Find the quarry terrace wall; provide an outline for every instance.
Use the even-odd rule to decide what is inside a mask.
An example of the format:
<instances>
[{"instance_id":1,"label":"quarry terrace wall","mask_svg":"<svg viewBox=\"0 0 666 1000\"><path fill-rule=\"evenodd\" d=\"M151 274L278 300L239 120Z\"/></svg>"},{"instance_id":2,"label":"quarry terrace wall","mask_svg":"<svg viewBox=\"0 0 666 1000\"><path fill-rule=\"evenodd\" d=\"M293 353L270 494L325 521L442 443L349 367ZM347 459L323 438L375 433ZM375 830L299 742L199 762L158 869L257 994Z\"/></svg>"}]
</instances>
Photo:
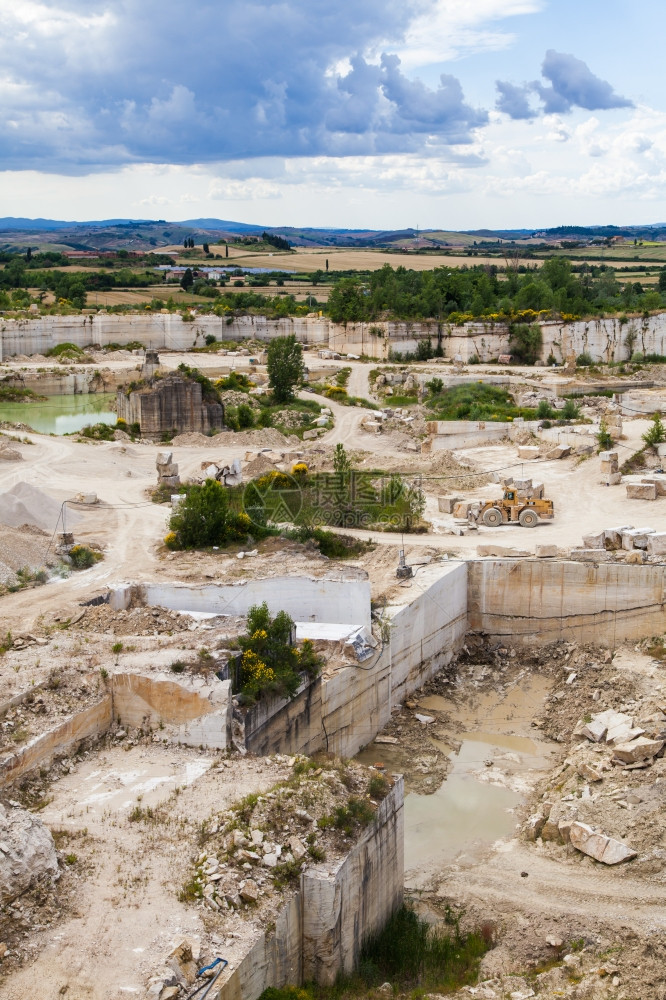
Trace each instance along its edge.
<instances>
[{"instance_id":1,"label":"quarry terrace wall","mask_svg":"<svg viewBox=\"0 0 666 1000\"><path fill-rule=\"evenodd\" d=\"M135 586L129 584L120 586L111 591L108 603L117 610L129 607L132 600L137 597L148 606L157 606L173 610L224 615L245 615L252 606L266 602L272 615L284 610L297 622L315 621L360 626L370 625L370 585L366 572L349 567L320 578L286 576L244 581L231 584L211 584L195 587L173 584L153 583Z\"/></svg>"},{"instance_id":2,"label":"quarry terrace wall","mask_svg":"<svg viewBox=\"0 0 666 1000\"><path fill-rule=\"evenodd\" d=\"M410 603L386 607L382 643L373 656L359 664L340 669L330 676L304 684L294 700L266 699L245 714L243 739L246 747L256 753L312 753L322 749L343 757L352 756L384 727L391 717L391 709L451 661L461 648L467 628L467 563L452 563L448 565L436 564L414 578L408 592Z\"/></svg>"},{"instance_id":3,"label":"quarry terrace wall","mask_svg":"<svg viewBox=\"0 0 666 1000\"><path fill-rule=\"evenodd\" d=\"M542 645L561 639L606 645L612 649L621 642L663 633L666 623L666 567L661 565L601 564L536 560L485 560L469 563L468 592L468 629L482 632L492 641Z\"/></svg>"},{"instance_id":4,"label":"quarry terrace wall","mask_svg":"<svg viewBox=\"0 0 666 1000\"><path fill-rule=\"evenodd\" d=\"M228 324L226 318L204 314L187 323L179 313L110 314L102 313L73 316L49 316L27 319L0 319L0 362L18 354L42 354L60 343L71 342L81 347L140 341L147 349L184 351L204 344L208 334L219 340L244 340L249 338L264 341L293 333L302 344L388 360L389 351L415 351L419 339L430 338L434 347L440 340L445 358L459 357L465 362L475 355L482 361L490 361L508 352L508 327L504 323L474 322L458 326L438 321L351 323L345 326L317 316L271 319L259 316L237 316ZM551 352L558 362L587 351L595 360L626 360L632 352L626 345L628 333L633 341L632 350L666 355L666 312L645 317L635 317L622 324L617 318L542 323L543 341L541 360L545 362Z\"/></svg>"},{"instance_id":5,"label":"quarry terrace wall","mask_svg":"<svg viewBox=\"0 0 666 1000\"><path fill-rule=\"evenodd\" d=\"M263 932L245 957L222 985L211 993L212 1000L256 1000L266 988L313 981L332 986L340 972L350 973L357 961L360 949L366 938L383 927L389 917L402 903L404 879L404 785L401 776L378 807L374 820L364 831L360 840L341 861L334 865L325 863L308 869L301 875L300 889L285 905L278 915L273 933Z\"/></svg>"}]
</instances>

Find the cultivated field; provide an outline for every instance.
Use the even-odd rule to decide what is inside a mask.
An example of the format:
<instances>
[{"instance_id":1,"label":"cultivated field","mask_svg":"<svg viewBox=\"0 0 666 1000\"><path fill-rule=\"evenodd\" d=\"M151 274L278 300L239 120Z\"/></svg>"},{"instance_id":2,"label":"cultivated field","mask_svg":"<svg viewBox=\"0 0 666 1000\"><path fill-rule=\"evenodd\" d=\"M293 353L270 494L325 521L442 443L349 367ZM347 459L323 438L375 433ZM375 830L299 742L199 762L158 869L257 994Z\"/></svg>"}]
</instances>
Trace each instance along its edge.
<instances>
[{"instance_id":1,"label":"cultivated field","mask_svg":"<svg viewBox=\"0 0 666 1000\"><path fill-rule=\"evenodd\" d=\"M493 256L478 256L470 257L454 253L442 253L425 255L407 252L395 253L380 249L376 250L346 248L296 249L296 253L255 253L249 248L229 245L229 259L213 262L201 261L202 264L238 265L305 272L320 270L325 271L327 258L330 271L345 270L377 270L387 264L393 267L403 266L409 269L421 271L443 266L452 267L467 267L477 264L493 264L503 266L503 257ZM533 267L542 266L540 261L522 259L517 262ZM194 266L193 261L183 257L178 263ZM218 247L211 247L212 251L217 252Z\"/></svg>"}]
</instances>

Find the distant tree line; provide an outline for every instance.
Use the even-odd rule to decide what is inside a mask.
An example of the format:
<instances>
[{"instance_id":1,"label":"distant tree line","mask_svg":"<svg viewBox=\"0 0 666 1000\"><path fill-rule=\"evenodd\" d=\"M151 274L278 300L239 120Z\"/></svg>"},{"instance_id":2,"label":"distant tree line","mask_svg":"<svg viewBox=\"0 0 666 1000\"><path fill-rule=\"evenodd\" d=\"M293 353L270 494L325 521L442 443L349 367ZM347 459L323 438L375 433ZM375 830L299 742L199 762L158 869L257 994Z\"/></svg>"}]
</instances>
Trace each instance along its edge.
<instances>
[{"instance_id":1,"label":"distant tree line","mask_svg":"<svg viewBox=\"0 0 666 1000\"><path fill-rule=\"evenodd\" d=\"M286 251L291 250L291 245L288 240L278 235L269 234L268 232L264 231L262 235L262 240L275 248Z\"/></svg>"},{"instance_id":2,"label":"distant tree line","mask_svg":"<svg viewBox=\"0 0 666 1000\"><path fill-rule=\"evenodd\" d=\"M403 319L463 317L509 317L528 311L585 316L628 310L654 310L663 306L666 287L666 270L661 272L657 289L645 289L640 282L628 283L623 289L611 267L583 265L574 274L570 261L561 256L546 261L540 269L528 270L524 268L502 272L494 265L459 268L440 267L433 270L415 271L400 267L394 269L388 264L364 277L350 277L339 280L331 291L328 302L328 313L335 322L356 322L393 317Z\"/></svg>"}]
</instances>

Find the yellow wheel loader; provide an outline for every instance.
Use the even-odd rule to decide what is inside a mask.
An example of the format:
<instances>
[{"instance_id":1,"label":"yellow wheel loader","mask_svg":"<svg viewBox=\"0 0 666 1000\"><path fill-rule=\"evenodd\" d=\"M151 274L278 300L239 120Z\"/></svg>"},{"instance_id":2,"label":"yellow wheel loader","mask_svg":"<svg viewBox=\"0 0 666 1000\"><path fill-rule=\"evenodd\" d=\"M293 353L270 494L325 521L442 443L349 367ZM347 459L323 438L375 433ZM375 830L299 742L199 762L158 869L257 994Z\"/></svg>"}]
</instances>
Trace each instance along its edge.
<instances>
[{"instance_id":1,"label":"yellow wheel loader","mask_svg":"<svg viewBox=\"0 0 666 1000\"><path fill-rule=\"evenodd\" d=\"M519 495L516 489L506 489L502 499L483 502L478 515L478 521L489 527L495 527L509 523L518 523L524 527L535 527L541 519L553 520L554 516L554 504L552 500L540 498L531 498Z\"/></svg>"}]
</instances>

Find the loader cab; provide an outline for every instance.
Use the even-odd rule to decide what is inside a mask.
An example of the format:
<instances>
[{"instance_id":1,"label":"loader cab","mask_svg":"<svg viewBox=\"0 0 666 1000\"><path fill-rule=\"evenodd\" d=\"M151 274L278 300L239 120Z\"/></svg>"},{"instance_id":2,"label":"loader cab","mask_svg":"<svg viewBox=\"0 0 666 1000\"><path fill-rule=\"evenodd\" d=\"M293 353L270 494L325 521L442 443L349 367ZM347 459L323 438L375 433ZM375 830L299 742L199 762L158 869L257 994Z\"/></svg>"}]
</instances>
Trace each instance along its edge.
<instances>
[{"instance_id":1,"label":"loader cab","mask_svg":"<svg viewBox=\"0 0 666 1000\"><path fill-rule=\"evenodd\" d=\"M507 490L504 495L504 499L510 501L514 501L515 499L515 491L511 490Z\"/></svg>"}]
</instances>

